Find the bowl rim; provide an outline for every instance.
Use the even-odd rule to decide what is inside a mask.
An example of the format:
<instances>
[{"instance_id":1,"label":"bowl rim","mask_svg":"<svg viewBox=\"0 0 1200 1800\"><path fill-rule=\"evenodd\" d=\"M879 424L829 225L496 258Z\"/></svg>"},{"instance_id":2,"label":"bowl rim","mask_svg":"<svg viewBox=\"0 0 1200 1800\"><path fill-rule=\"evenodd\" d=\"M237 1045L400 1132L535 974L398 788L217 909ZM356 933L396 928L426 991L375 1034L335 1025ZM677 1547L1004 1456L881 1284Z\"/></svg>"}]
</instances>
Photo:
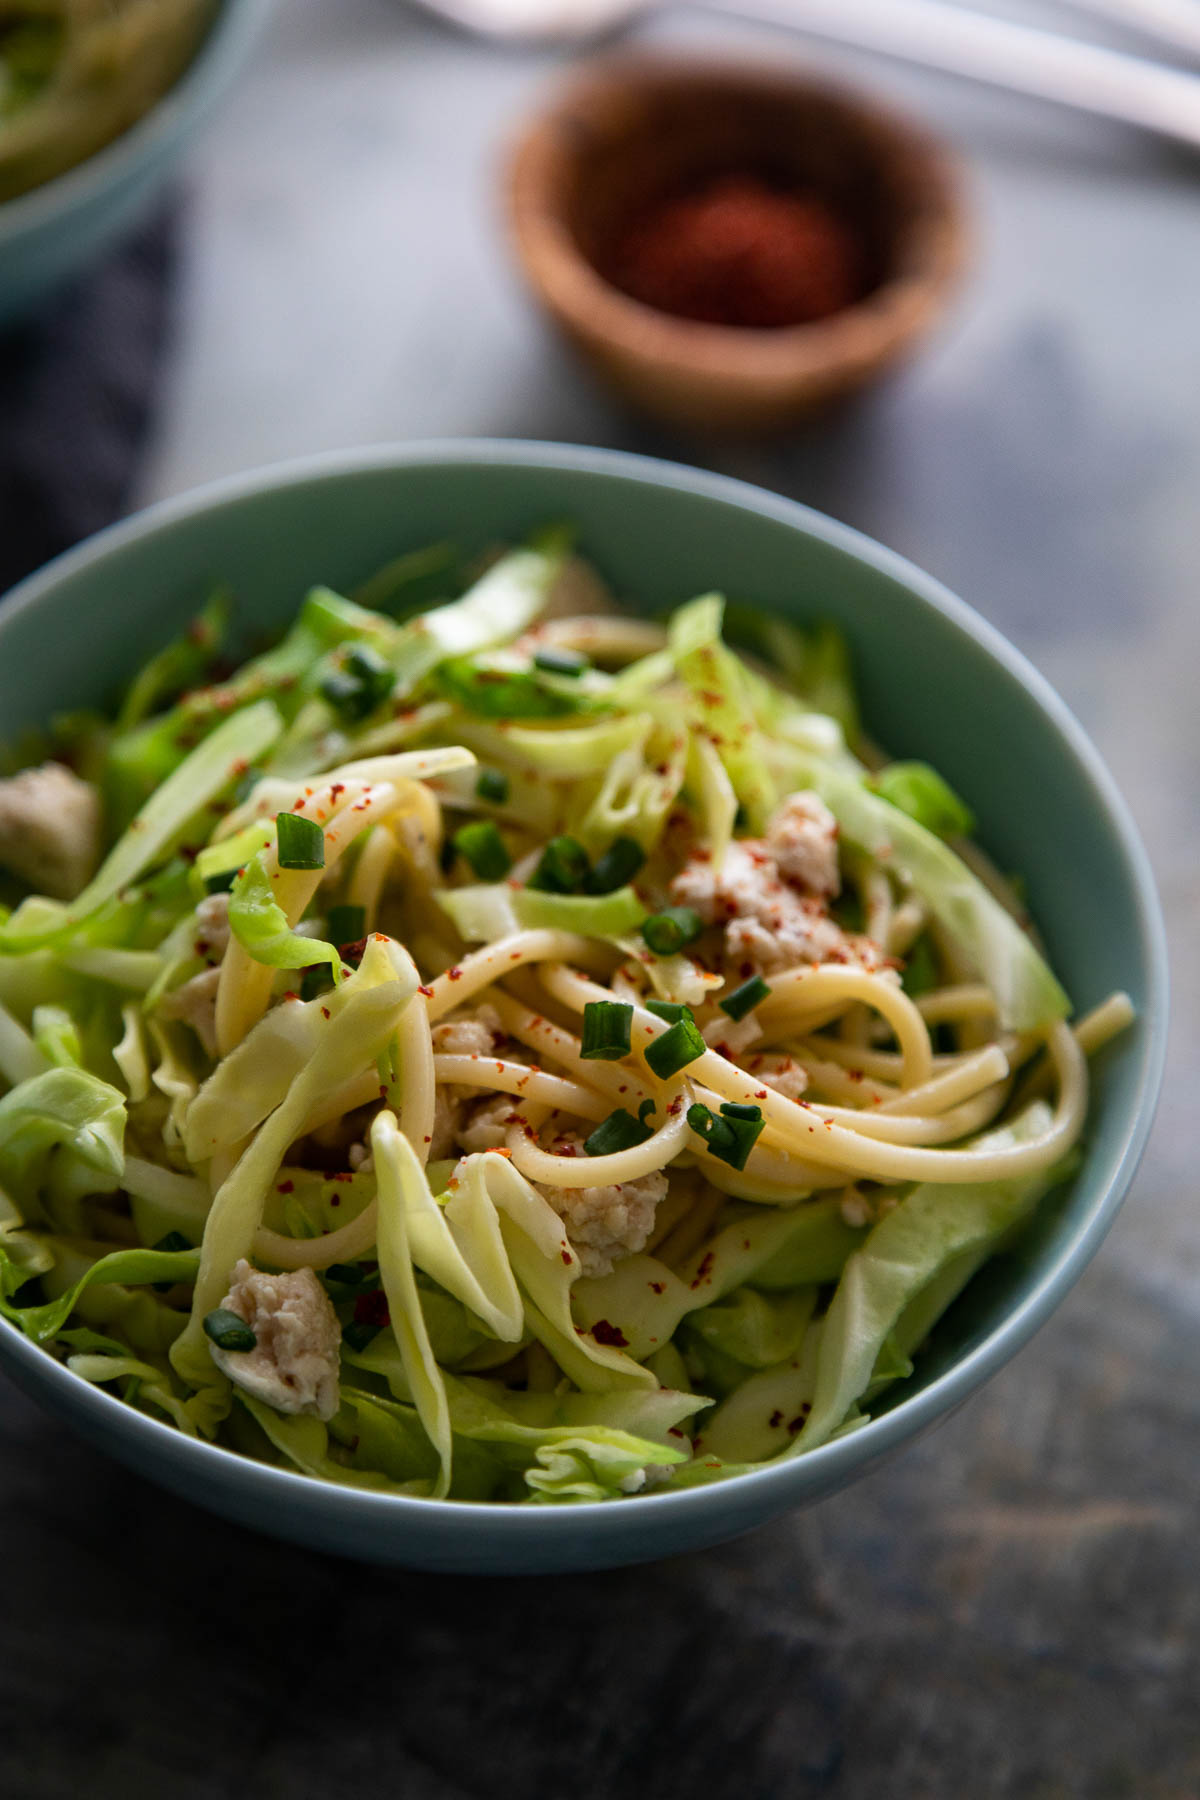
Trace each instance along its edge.
<instances>
[{"instance_id":1,"label":"bowl rim","mask_svg":"<svg viewBox=\"0 0 1200 1800\"><path fill-rule=\"evenodd\" d=\"M439 439L320 453L219 479L149 507L95 534L27 577L0 601L0 640L9 618L36 606L60 584L187 519L270 492L411 466L552 469L625 480L739 508L798 531L889 577L968 637L1031 695L1087 778L1128 866L1148 969L1140 1070L1124 1144L1092 1209L1012 1311L960 1360L893 1409L847 1435L793 1458L695 1488L557 1508L408 1496L343 1486L253 1460L133 1409L102 1388L82 1381L6 1319L0 1318L0 1347L34 1389L58 1390L67 1414L86 1421L92 1439L144 1445L151 1467L171 1465L171 1482L183 1493L240 1493L254 1508L289 1507L294 1517L334 1516L387 1532L401 1549L405 1520L413 1527L413 1542L436 1535L447 1543L483 1519L494 1546L564 1545L586 1520L598 1550L617 1552L624 1539L640 1539L649 1521L683 1520L755 1492L755 1520L828 1491L948 1415L1015 1355L1057 1308L1099 1248L1126 1194L1149 1137L1165 1064L1168 1002L1167 938L1151 866L1129 809L1099 753L1056 690L1000 632L935 578L856 530L794 500L730 477L630 452L527 440Z\"/></svg>"},{"instance_id":2,"label":"bowl rim","mask_svg":"<svg viewBox=\"0 0 1200 1800\"><path fill-rule=\"evenodd\" d=\"M805 59L773 62L748 54L724 58L698 51L675 54L651 49L613 52L572 73L518 128L508 146L504 168L511 234L524 277L543 302L570 327L632 362L661 364L685 375L738 377L770 384L786 378L820 378L835 368L894 347L926 327L928 308L942 309L964 276L970 239L965 169L954 147L890 99ZM820 94L861 127L873 126L918 159L929 183L931 199L914 225L919 256L911 267L899 267L853 303L815 321L766 331L707 323L667 313L634 298L608 280L576 243L561 207L548 199L548 175L563 159L555 127L591 96L661 85L685 87L698 77L753 92Z\"/></svg>"},{"instance_id":3,"label":"bowl rim","mask_svg":"<svg viewBox=\"0 0 1200 1800\"><path fill-rule=\"evenodd\" d=\"M196 53L174 83L144 113L109 143L58 175L0 203L0 251L26 233L36 232L63 214L85 207L102 192L117 187L143 162L165 148L189 122L202 116L215 104L258 38L275 6L277 0L220 0Z\"/></svg>"}]
</instances>

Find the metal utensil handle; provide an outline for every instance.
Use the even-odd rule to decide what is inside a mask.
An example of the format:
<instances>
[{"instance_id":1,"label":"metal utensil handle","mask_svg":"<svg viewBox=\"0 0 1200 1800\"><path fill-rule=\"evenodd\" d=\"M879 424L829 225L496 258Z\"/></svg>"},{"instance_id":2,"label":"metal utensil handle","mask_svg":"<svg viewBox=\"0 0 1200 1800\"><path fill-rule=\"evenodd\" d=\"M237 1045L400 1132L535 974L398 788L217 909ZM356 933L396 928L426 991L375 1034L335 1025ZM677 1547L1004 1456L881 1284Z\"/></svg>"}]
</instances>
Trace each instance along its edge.
<instances>
[{"instance_id":1,"label":"metal utensil handle","mask_svg":"<svg viewBox=\"0 0 1200 1800\"><path fill-rule=\"evenodd\" d=\"M1200 77L1100 46L1007 21L936 0L702 0L709 10L791 27L801 32L859 47L1129 123L1200 148Z\"/></svg>"},{"instance_id":2,"label":"metal utensil handle","mask_svg":"<svg viewBox=\"0 0 1200 1800\"><path fill-rule=\"evenodd\" d=\"M1067 0L1073 8L1091 15L1108 18L1128 29L1170 45L1192 58L1200 60L1200 0Z\"/></svg>"}]
</instances>

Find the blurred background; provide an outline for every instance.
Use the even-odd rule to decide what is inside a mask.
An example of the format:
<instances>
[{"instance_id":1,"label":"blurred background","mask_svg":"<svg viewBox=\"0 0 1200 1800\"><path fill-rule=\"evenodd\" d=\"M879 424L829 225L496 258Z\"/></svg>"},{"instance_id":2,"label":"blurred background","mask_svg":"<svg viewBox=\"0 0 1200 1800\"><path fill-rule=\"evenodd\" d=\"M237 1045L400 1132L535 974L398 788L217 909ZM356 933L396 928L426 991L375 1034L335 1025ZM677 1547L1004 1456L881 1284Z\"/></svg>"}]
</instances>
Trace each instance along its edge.
<instances>
[{"instance_id":1,"label":"blurred background","mask_svg":"<svg viewBox=\"0 0 1200 1800\"><path fill-rule=\"evenodd\" d=\"M1194 1572L1200 1401L1200 1271L1192 1092L1200 1071L1200 817L1195 685L1200 658L1200 159L1128 127L762 27L669 8L636 24L623 45L826 72L918 119L960 158L966 253L962 279L910 358L846 403L763 438L685 431L635 414L565 346L521 276L508 218L511 147L584 51L492 45L394 0L284 0L273 11L239 76L156 200L83 271L0 328L0 586L119 513L266 461L416 437L487 435L606 444L701 464L798 498L864 530L932 571L1004 631L1050 677L1097 742L1131 803L1156 867L1174 937L1175 1028L1167 1089L1149 1156L1105 1251L1049 1327L971 1406L914 1451L824 1505L723 1549L640 1571L509 1584L375 1573L261 1541L139 1485L0 1386L0 1529L8 1549L0 1658L0 1790L34 1800L78 1793L204 1800L230 1794L453 1800L478 1795L793 1796L1086 1796L1181 1800L1200 1793L1200 1594ZM1170 53L1064 8L1013 3L990 11L1155 56ZM30 198L0 204L0 310L5 306L5 225Z\"/></svg>"}]
</instances>

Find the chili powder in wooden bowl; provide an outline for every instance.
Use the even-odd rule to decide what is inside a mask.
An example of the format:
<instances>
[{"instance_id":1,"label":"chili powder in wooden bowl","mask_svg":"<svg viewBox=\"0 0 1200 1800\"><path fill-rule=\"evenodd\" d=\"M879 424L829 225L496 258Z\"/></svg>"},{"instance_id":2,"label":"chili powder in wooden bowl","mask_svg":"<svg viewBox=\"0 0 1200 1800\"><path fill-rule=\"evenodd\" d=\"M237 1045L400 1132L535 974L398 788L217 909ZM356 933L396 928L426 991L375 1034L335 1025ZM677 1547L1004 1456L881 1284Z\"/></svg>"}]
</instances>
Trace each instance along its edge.
<instances>
[{"instance_id":1,"label":"chili powder in wooden bowl","mask_svg":"<svg viewBox=\"0 0 1200 1800\"><path fill-rule=\"evenodd\" d=\"M962 269L966 234L957 175L948 152L919 127L874 101L804 69L743 67L641 57L611 60L585 68L550 107L527 126L512 155L509 183L512 230L526 278L557 326L631 406L674 425L714 433L774 432L860 388L911 351L942 312Z\"/></svg>"}]
</instances>

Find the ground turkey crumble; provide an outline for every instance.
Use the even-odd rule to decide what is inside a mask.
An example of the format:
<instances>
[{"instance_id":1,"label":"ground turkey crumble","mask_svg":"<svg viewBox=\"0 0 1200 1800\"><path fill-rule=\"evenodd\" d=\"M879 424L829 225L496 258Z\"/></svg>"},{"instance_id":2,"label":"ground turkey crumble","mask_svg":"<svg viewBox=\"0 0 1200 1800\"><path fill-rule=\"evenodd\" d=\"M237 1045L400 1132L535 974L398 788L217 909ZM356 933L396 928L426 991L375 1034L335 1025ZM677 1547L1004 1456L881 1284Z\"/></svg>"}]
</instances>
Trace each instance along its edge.
<instances>
[{"instance_id":1,"label":"ground turkey crumble","mask_svg":"<svg viewBox=\"0 0 1200 1800\"><path fill-rule=\"evenodd\" d=\"M58 899L71 900L83 889L98 864L101 848L101 805L97 790L60 763L50 762L30 768L0 782L0 864L25 881L34 891Z\"/></svg>"},{"instance_id":2,"label":"ground turkey crumble","mask_svg":"<svg viewBox=\"0 0 1200 1800\"><path fill-rule=\"evenodd\" d=\"M231 1288L220 1305L238 1315L256 1333L256 1348L243 1352L227 1351L210 1343L213 1360L229 1378L251 1395L284 1414L312 1414L327 1422L338 1410L340 1326L328 1297L311 1268L271 1275L257 1270L243 1258L234 1268Z\"/></svg>"},{"instance_id":3,"label":"ground turkey crumble","mask_svg":"<svg viewBox=\"0 0 1200 1800\"><path fill-rule=\"evenodd\" d=\"M430 1160L435 1161L501 1145L504 1140L504 1121L516 1102L508 1095L480 1102L480 1091L477 1087L438 1082ZM505 1060L525 1061L524 1055L507 1043L506 1034L496 1011L484 1002L475 1011L453 1014L431 1029L434 1054L494 1057L502 1053ZM483 1123L485 1135L482 1141L467 1143L466 1138L476 1135L471 1127ZM483 1122L479 1116L486 1110L497 1117Z\"/></svg>"},{"instance_id":4,"label":"ground turkey crumble","mask_svg":"<svg viewBox=\"0 0 1200 1800\"><path fill-rule=\"evenodd\" d=\"M775 812L762 839L734 840L718 868L704 851L696 851L671 884L672 903L692 907L707 926L724 925L724 955L729 978L744 979L757 972L770 974L803 964L849 963L876 970L883 962L883 952L866 936L847 934L830 915L827 904L839 891L836 820L816 794L806 791L789 796Z\"/></svg>"},{"instance_id":5,"label":"ground turkey crumble","mask_svg":"<svg viewBox=\"0 0 1200 1800\"><path fill-rule=\"evenodd\" d=\"M216 1011L221 962L229 941L228 894L218 893L206 897L195 907L193 951L211 966L165 995L159 1004L159 1015L165 1019L182 1021L195 1031L207 1053L215 1057L217 1049L216 1030Z\"/></svg>"},{"instance_id":6,"label":"ground turkey crumble","mask_svg":"<svg viewBox=\"0 0 1200 1800\"><path fill-rule=\"evenodd\" d=\"M667 1176L658 1172L629 1183L570 1189L534 1184L562 1219L585 1276L609 1274L617 1260L643 1249L653 1227L656 1210L667 1190ZM519 1100L510 1094L483 1094L477 1088L439 1082L430 1161L502 1149L510 1126L519 1116ZM434 1054L475 1055L528 1063L525 1049L507 1038L498 1014L485 1003L474 1011L452 1015L432 1029ZM583 1139L569 1132L555 1138L550 1148L557 1155L583 1155Z\"/></svg>"},{"instance_id":7,"label":"ground turkey crumble","mask_svg":"<svg viewBox=\"0 0 1200 1800\"><path fill-rule=\"evenodd\" d=\"M666 1194L669 1182L665 1172L655 1171L643 1177L617 1185L562 1188L540 1183L534 1184L563 1221L585 1277L608 1275L619 1261L644 1249L653 1228L657 1209ZM572 1132L558 1136L550 1147L553 1154L564 1156L584 1155L582 1138Z\"/></svg>"}]
</instances>

